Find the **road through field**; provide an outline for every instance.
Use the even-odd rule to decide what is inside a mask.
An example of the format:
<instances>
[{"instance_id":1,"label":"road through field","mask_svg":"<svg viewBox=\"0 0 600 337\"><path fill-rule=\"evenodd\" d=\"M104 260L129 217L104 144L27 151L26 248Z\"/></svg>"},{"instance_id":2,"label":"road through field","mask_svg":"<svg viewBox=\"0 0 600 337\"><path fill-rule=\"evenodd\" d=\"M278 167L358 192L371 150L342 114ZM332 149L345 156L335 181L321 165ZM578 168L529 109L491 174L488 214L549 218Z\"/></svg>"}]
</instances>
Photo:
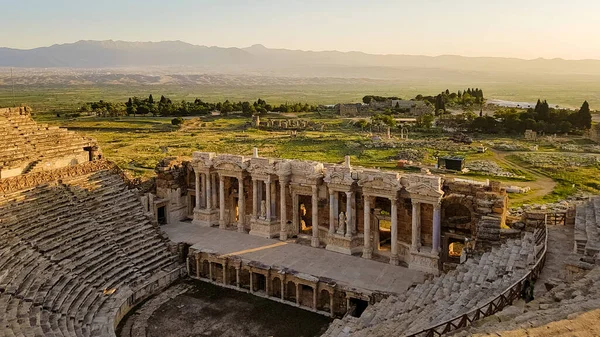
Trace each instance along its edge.
<instances>
[{"instance_id":1,"label":"road through field","mask_svg":"<svg viewBox=\"0 0 600 337\"><path fill-rule=\"evenodd\" d=\"M522 202L542 197L552 192L556 186L556 182L549 177L538 172L506 158L509 155L517 154L520 152L511 152L495 150L491 149L490 151L494 154L494 160L500 164L523 171L535 179L535 182L515 182L510 184L522 187L529 186L532 188L531 192L527 193L526 197L519 200Z\"/></svg>"}]
</instances>

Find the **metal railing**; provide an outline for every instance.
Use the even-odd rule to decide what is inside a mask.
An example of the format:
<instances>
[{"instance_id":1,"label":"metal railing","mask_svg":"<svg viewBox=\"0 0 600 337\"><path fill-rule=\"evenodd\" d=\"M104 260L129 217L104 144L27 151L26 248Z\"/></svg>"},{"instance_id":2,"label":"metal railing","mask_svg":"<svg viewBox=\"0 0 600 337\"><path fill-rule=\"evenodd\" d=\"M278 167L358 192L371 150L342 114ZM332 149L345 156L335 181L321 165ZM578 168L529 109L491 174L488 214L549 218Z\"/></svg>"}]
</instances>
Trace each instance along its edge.
<instances>
[{"instance_id":1,"label":"metal railing","mask_svg":"<svg viewBox=\"0 0 600 337\"><path fill-rule=\"evenodd\" d=\"M508 306L512 305L513 301L519 298L524 284L526 280L535 281L539 276L545 263L546 258L548 234L546 224L542 222L543 228L538 228L534 231L535 247L543 243L543 248L536 252L536 263L525 275L515 282L506 290L487 303L469 312L440 323L416 333L408 335L408 337L430 337L441 336L446 333L470 326L474 322L480 319L493 315Z\"/></svg>"}]
</instances>

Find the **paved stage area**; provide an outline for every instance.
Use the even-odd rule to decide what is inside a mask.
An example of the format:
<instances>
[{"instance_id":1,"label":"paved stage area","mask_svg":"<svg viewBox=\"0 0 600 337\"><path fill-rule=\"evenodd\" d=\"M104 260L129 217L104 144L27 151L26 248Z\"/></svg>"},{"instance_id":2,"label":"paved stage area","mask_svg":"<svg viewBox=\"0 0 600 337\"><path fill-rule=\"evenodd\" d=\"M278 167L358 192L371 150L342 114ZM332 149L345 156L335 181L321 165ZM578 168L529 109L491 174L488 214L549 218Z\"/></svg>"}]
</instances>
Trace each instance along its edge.
<instances>
[{"instance_id":1,"label":"paved stage area","mask_svg":"<svg viewBox=\"0 0 600 337\"><path fill-rule=\"evenodd\" d=\"M303 245L271 239L257 237L229 230L196 226L190 223L181 222L176 224L160 226L173 242L187 242L197 249L209 249L219 254L234 255L250 260L258 261L267 265L277 265L315 276L326 277L351 286L365 289L398 293L404 292L414 283L420 283L424 281L425 274L421 272L402 267L351 256Z\"/></svg>"}]
</instances>

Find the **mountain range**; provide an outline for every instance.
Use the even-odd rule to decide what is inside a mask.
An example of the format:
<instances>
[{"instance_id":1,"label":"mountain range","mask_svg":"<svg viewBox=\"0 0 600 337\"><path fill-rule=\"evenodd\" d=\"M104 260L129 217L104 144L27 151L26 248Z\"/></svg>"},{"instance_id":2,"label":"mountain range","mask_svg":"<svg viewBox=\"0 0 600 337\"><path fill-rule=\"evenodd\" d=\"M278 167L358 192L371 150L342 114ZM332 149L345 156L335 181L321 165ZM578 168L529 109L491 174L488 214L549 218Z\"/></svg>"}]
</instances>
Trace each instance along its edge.
<instances>
[{"instance_id":1,"label":"mountain range","mask_svg":"<svg viewBox=\"0 0 600 337\"><path fill-rule=\"evenodd\" d=\"M189 71L295 76L338 77L396 78L408 76L417 71L421 77L423 72L450 72L491 74L495 76L510 76L511 74L596 76L600 75L600 60L533 59L527 60L512 58L486 57L470 57L447 55L433 57L413 55L377 55L360 52L319 51L308 51L266 48L260 44L245 48L230 48L199 46L179 41L149 42L108 41L81 41L25 50L8 48L0 48L0 67L47 68L116 68L139 67L183 67Z\"/></svg>"}]
</instances>

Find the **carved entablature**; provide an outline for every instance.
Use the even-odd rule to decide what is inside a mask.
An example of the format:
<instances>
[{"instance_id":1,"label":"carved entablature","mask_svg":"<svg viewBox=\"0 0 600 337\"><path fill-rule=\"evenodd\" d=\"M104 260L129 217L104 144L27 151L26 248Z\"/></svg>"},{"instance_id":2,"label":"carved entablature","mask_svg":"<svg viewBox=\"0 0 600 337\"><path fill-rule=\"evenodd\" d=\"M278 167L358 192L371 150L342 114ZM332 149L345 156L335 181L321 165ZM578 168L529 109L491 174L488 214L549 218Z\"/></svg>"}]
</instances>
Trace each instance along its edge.
<instances>
[{"instance_id":1,"label":"carved entablature","mask_svg":"<svg viewBox=\"0 0 600 337\"><path fill-rule=\"evenodd\" d=\"M396 198L399 190L401 190L402 186L400 182L400 175L397 173L369 169L365 169L358 174L358 184L362 189L364 194L366 195Z\"/></svg>"},{"instance_id":2,"label":"carved entablature","mask_svg":"<svg viewBox=\"0 0 600 337\"><path fill-rule=\"evenodd\" d=\"M439 203L444 193L442 189L442 180L440 176L426 175L409 175L407 178L407 185L406 190L410 195L411 198L419 201L436 204Z\"/></svg>"},{"instance_id":3,"label":"carved entablature","mask_svg":"<svg viewBox=\"0 0 600 337\"><path fill-rule=\"evenodd\" d=\"M248 166L248 171L254 179L269 180L273 176L277 176L276 164L276 160L269 158L254 157L250 159Z\"/></svg>"},{"instance_id":4,"label":"carved entablature","mask_svg":"<svg viewBox=\"0 0 600 337\"><path fill-rule=\"evenodd\" d=\"M358 172L354 171L346 166L333 165L326 167L324 180L328 185L329 188L343 190L350 190L356 183L358 179Z\"/></svg>"},{"instance_id":5,"label":"carved entablature","mask_svg":"<svg viewBox=\"0 0 600 337\"><path fill-rule=\"evenodd\" d=\"M292 173L291 164L289 160L280 160L275 163L275 170L278 176L280 181L288 181L290 176Z\"/></svg>"},{"instance_id":6,"label":"carved entablature","mask_svg":"<svg viewBox=\"0 0 600 337\"><path fill-rule=\"evenodd\" d=\"M218 170L221 175L238 177L242 176L245 171L248 167L249 159L239 155L233 155L223 154L221 155L217 155L213 160L213 167Z\"/></svg>"},{"instance_id":7,"label":"carved entablature","mask_svg":"<svg viewBox=\"0 0 600 337\"><path fill-rule=\"evenodd\" d=\"M206 171L211 169L213 165L213 160L216 156L216 154L211 152L195 152L193 153L192 162L192 166L196 169L200 170L201 171Z\"/></svg>"},{"instance_id":8,"label":"carved entablature","mask_svg":"<svg viewBox=\"0 0 600 337\"><path fill-rule=\"evenodd\" d=\"M309 161L291 160L290 164L292 176L292 182L299 184L318 184L320 179L322 179L324 174L324 168L323 164L319 162Z\"/></svg>"}]
</instances>

